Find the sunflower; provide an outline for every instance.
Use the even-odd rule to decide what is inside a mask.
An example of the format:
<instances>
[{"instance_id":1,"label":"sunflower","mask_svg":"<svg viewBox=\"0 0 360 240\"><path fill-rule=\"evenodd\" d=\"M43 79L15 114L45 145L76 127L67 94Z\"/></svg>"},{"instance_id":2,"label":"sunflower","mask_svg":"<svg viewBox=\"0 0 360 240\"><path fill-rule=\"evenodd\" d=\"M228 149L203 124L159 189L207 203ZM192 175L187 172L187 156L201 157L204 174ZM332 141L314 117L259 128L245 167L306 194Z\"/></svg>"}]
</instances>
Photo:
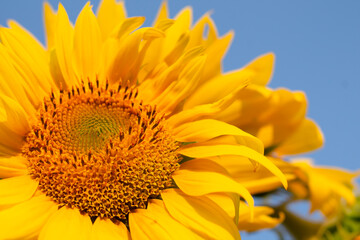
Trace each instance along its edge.
<instances>
[{"instance_id":1,"label":"sunflower","mask_svg":"<svg viewBox=\"0 0 360 240\"><path fill-rule=\"evenodd\" d=\"M344 199L346 204L350 206L354 204L356 199L353 190L355 187L353 180L359 176L359 172L351 172L343 169L326 167L314 166L310 159L297 159L292 161L292 164L297 167L295 171L298 177L297 180L291 183L291 191L299 198L310 198L311 202L311 212L318 209L327 217L332 217L339 212L339 209L342 204L342 199Z\"/></svg>"},{"instance_id":2,"label":"sunflower","mask_svg":"<svg viewBox=\"0 0 360 240\"><path fill-rule=\"evenodd\" d=\"M232 32L220 38L210 17L206 15L191 28L191 8L186 8L173 19L169 19L166 3L162 5L153 27L141 27L144 17L127 17L123 4L110 0L103 0L95 17L90 5L86 4L79 15L74 26L70 23L65 9L60 3L56 12L45 3L46 49L15 21L9 21L9 28L0 28L0 132L0 224L2 228L0 239L165 239L240 239L237 225L241 226L239 213L240 197L249 205L249 219L255 219L253 198L247 189L216 161L217 157L228 156L233 158L232 164L240 167L244 160L254 166L265 166L286 188L287 182L281 171L263 155L264 147L259 139L230 124L215 119L216 115L229 106L238 96L249 80L243 80L220 98L210 103L187 105L189 97L197 94L202 85L214 79L222 86L221 60L231 39ZM208 35L203 37L204 29L208 27Z\"/></svg>"}]
</instances>

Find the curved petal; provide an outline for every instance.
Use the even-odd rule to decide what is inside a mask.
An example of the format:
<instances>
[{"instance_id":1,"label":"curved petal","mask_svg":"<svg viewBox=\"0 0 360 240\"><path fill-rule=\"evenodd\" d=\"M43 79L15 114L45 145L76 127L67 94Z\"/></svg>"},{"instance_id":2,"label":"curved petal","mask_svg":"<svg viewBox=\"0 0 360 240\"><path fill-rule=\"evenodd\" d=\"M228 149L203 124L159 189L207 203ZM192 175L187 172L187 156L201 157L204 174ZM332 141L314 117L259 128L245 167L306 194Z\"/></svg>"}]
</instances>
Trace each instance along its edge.
<instances>
[{"instance_id":1,"label":"curved petal","mask_svg":"<svg viewBox=\"0 0 360 240\"><path fill-rule=\"evenodd\" d=\"M4 95L0 94L0 156L8 154L15 155L19 152L23 142L23 138L30 128L27 115L22 107L18 102Z\"/></svg>"},{"instance_id":2,"label":"curved petal","mask_svg":"<svg viewBox=\"0 0 360 240\"><path fill-rule=\"evenodd\" d=\"M173 178L178 187L185 193L192 196L200 196L211 193L222 192L236 193L243 197L247 202L251 209L254 205L254 201L248 190L231 178L223 167L210 160L202 159L196 159L185 162L181 165L180 169L173 174Z\"/></svg>"},{"instance_id":3,"label":"curved petal","mask_svg":"<svg viewBox=\"0 0 360 240\"><path fill-rule=\"evenodd\" d=\"M210 25L212 20L211 19L210 14L211 16L211 12L207 12L195 23L190 31L190 38L188 46L189 50L190 49L194 47L199 46L203 44L204 32L206 32L206 28Z\"/></svg>"},{"instance_id":4,"label":"curved petal","mask_svg":"<svg viewBox=\"0 0 360 240\"><path fill-rule=\"evenodd\" d=\"M203 69L206 58L205 56L199 56L190 61L186 67L182 70L178 77L177 81L173 81L156 99L155 102L163 112L172 112L178 105L180 103L189 96L197 85L198 81Z\"/></svg>"},{"instance_id":5,"label":"curved petal","mask_svg":"<svg viewBox=\"0 0 360 240\"><path fill-rule=\"evenodd\" d=\"M192 20L192 10L190 7L186 7L175 17L175 21L173 25L167 30L166 34L166 38L164 39L163 46L163 51L159 54L161 54L161 58L163 58L169 55L169 53L173 50L181 36L185 34L188 30L191 24Z\"/></svg>"},{"instance_id":6,"label":"curved petal","mask_svg":"<svg viewBox=\"0 0 360 240\"><path fill-rule=\"evenodd\" d=\"M26 159L21 156L13 156L11 157L0 157L0 178L6 178L24 175L28 174L27 173Z\"/></svg>"},{"instance_id":7,"label":"curved petal","mask_svg":"<svg viewBox=\"0 0 360 240\"><path fill-rule=\"evenodd\" d=\"M315 210L319 209L327 216L328 216L336 212L336 209L340 206L342 197L348 205L353 205L356 199L352 189L352 185L349 178L349 172L338 169L327 169L323 167L320 168L312 166L310 159L294 159L292 162L293 165L299 168L296 173L299 179L308 187L311 204L311 212ZM358 174L353 174L354 179Z\"/></svg>"},{"instance_id":8,"label":"curved petal","mask_svg":"<svg viewBox=\"0 0 360 240\"><path fill-rule=\"evenodd\" d=\"M35 192L38 186L38 181L33 180L29 175L23 175L25 176L21 176L4 179L0 180L0 207L4 207L21 202L22 202L31 198Z\"/></svg>"},{"instance_id":9,"label":"curved petal","mask_svg":"<svg viewBox=\"0 0 360 240\"><path fill-rule=\"evenodd\" d=\"M117 25L119 23L125 20L126 16L126 12L123 1L118 2L115 0L103 0L99 6L97 13L97 18L101 32L102 32L103 39L107 38L113 31Z\"/></svg>"},{"instance_id":10,"label":"curved petal","mask_svg":"<svg viewBox=\"0 0 360 240\"><path fill-rule=\"evenodd\" d=\"M164 58L164 62L169 66L175 63L181 56L185 51L185 49L189 41L190 37L188 32L185 32L184 34L179 37L176 44L169 54ZM200 75L196 76L199 77L200 77ZM203 67L202 65L201 69ZM196 86L195 84L194 88ZM202 72L201 70L200 72Z\"/></svg>"},{"instance_id":11,"label":"curved petal","mask_svg":"<svg viewBox=\"0 0 360 240\"><path fill-rule=\"evenodd\" d=\"M170 117L168 120L169 125L175 128L176 127L187 122L189 122L202 119L207 118L214 116L222 111L228 107L238 96L240 91L243 87L244 86L240 86L230 94L229 94L215 103L200 105L196 106L193 108L187 109L176 114Z\"/></svg>"},{"instance_id":12,"label":"curved petal","mask_svg":"<svg viewBox=\"0 0 360 240\"><path fill-rule=\"evenodd\" d=\"M263 229L268 228L273 228L275 227L282 222L285 218L285 214L281 212L280 212L278 217L273 217L274 211L272 208L264 206L256 206L255 209L255 215L254 220L249 220L250 212L249 208L247 206L244 202L240 202L240 208L241 210L239 218L238 229L241 230L250 231L254 231Z\"/></svg>"},{"instance_id":13,"label":"curved petal","mask_svg":"<svg viewBox=\"0 0 360 240\"><path fill-rule=\"evenodd\" d=\"M0 109L3 109L3 116L0 116L0 123L2 126L6 126L10 129L15 133L19 135L24 136L30 129L30 127L28 117L22 106L16 101L4 95L0 94ZM0 137L4 137L6 136L2 136Z\"/></svg>"},{"instance_id":14,"label":"curved petal","mask_svg":"<svg viewBox=\"0 0 360 240\"><path fill-rule=\"evenodd\" d=\"M43 46L30 34L21 26L14 21L9 21L10 28L0 28L1 41L8 50L14 65L25 81L27 82L31 89L33 94L29 95L34 99L35 105L41 101L43 97L47 94L54 85L50 73L48 65L48 56Z\"/></svg>"},{"instance_id":15,"label":"curved petal","mask_svg":"<svg viewBox=\"0 0 360 240\"><path fill-rule=\"evenodd\" d=\"M89 1L84 7L78 17L75 25L74 34L74 62L80 78L84 80L89 78L93 81L95 80L96 76L99 72L100 66L100 60L102 44L102 39L100 29L96 18L91 9Z\"/></svg>"},{"instance_id":16,"label":"curved petal","mask_svg":"<svg viewBox=\"0 0 360 240\"><path fill-rule=\"evenodd\" d=\"M186 195L179 190L173 189L165 189L161 195L163 199L167 210L173 218L185 225L187 228L191 229L205 239L220 239L224 240L231 239L240 239L240 235L233 221L224 210L223 210L216 204L206 197L192 197Z\"/></svg>"},{"instance_id":17,"label":"curved petal","mask_svg":"<svg viewBox=\"0 0 360 240\"><path fill-rule=\"evenodd\" d=\"M280 145L280 146L275 149L276 153L283 155L287 155L304 153L312 151L319 148L323 145L324 139L321 130L313 120L309 119L304 119L304 120L295 132Z\"/></svg>"},{"instance_id":18,"label":"curved petal","mask_svg":"<svg viewBox=\"0 0 360 240\"><path fill-rule=\"evenodd\" d=\"M32 90L28 83L22 78L13 65L11 58L7 52L4 46L0 44L0 93L17 101L23 108L29 116L35 116L35 108L33 100L31 98ZM0 115L0 119L2 119L1 114ZM11 79L11 81L8 80Z\"/></svg>"},{"instance_id":19,"label":"curved petal","mask_svg":"<svg viewBox=\"0 0 360 240\"><path fill-rule=\"evenodd\" d=\"M336 180L327 178L326 176L320 174L316 174L316 172L310 170L306 172L309 176L309 182L308 184L310 189L311 207L311 212L317 209L321 209L323 204L325 204L331 198L338 196L344 198L349 205L353 205L356 199L352 189L340 182Z\"/></svg>"},{"instance_id":20,"label":"curved petal","mask_svg":"<svg viewBox=\"0 0 360 240\"><path fill-rule=\"evenodd\" d=\"M93 225L92 230L91 236L90 240L104 240L102 239L111 240L129 240L131 239L130 234L125 225L121 222L118 225L113 223L111 220L107 219L102 220L104 219L97 218Z\"/></svg>"},{"instance_id":21,"label":"curved petal","mask_svg":"<svg viewBox=\"0 0 360 240\"><path fill-rule=\"evenodd\" d=\"M230 31L223 36L219 38L210 36L212 29L216 28L214 24L211 19L209 26L209 32L207 48L205 50L206 55L208 56L208 60L205 65L204 72L201 80L199 81L203 82L214 77L219 74L221 74L221 62L224 56L230 45L234 35L234 31Z\"/></svg>"},{"instance_id":22,"label":"curved petal","mask_svg":"<svg viewBox=\"0 0 360 240\"><path fill-rule=\"evenodd\" d=\"M229 106L214 117L217 119L239 127L247 132L255 135L256 133L253 128L257 128L259 124L263 124L262 123L263 116L273 109L272 104L271 99L273 95L273 91L265 87L259 86L254 84L250 84L241 91L237 98L233 100L230 106Z\"/></svg>"},{"instance_id":23,"label":"curved petal","mask_svg":"<svg viewBox=\"0 0 360 240\"><path fill-rule=\"evenodd\" d=\"M138 30L131 33L127 33L128 30L136 30L134 29L128 29L130 26L137 27L146 19L138 17L140 18L126 19L128 20L122 24L127 25L119 29L126 32L121 34L125 34L121 40L116 43L116 47L114 47L115 53L110 53L109 55L112 61L108 61L108 66L105 66L105 75L109 80L110 84L111 83L119 82L121 80L123 80L125 84L127 79L128 80L127 76L131 69L136 63L140 54L140 45L142 41L144 34L144 30ZM129 25L124 24L128 22ZM133 23L130 21L133 20Z\"/></svg>"},{"instance_id":24,"label":"curved petal","mask_svg":"<svg viewBox=\"0 0 360 240\"><path fill-rule=\"evenodd\" d=\"M275 60L275 56L274 53L267 53L258 57L246 66L244 68L254 72L255 76L252 80L251 82L254 84L261 85L263 86L268 85L271 79L273 72Z\"/></svg>"},{"instance_id":25,"label":"curved petal","mask_svg":"<svg viewBox=\"0 0 360 240\"><path fill-rule=\"evenodd\" d=\"M33 89L28 82L21 75L15 67L12 59L9 55L8 50L0 43L0 82L1 80L0 89L0 94L3 94L10 98L15 100L22 106L26 113L30 116L35 117L36 109L35 111L36 106L35 102L36 102L38 98L31 95L35 95ZM11 81L8 80L11 79Z\"/></svg>"},{"instance_id":26,"label":"curved petal","mask_svg":"<svg viewBox=\"0 0 360 240\"><path fill-rule=\"evenodd\" d=\"M130 227L131 235L133 239L150 239L172 239L177 240L188 239L202 239L195 233L191 231L183 225L175 220L170 215L166 210L164 206L163 201L159 200L151 200L149 204L147 209L138 209L133 212L129 214L129 223Z\"/></svg>"},{"instance_id":27,"label":"curved petal","mask_svg":"<svg viewBox=\"0 0 360 240\"><path fill-rule=\"evenodd\" d=\"M205 196L214 202L226 212L230 218L234 220L235 224L238 224L239 216L239 210L240 198L237 194L231 193L210 193L212 194L208 194Z\"/></svg>"},{"instance_id":28,"label":"curved petal","mask_svg":"<svg viewBox=\"0 0 360 240\"><path fill-rule=\"evenodd\" d=\"M158 40L163 40L163 36L161 39L156 39L151 42L151 47L149 47L144 60L142 64L148 69L143 71L140 75L146 74L145 76L139 77L149 80L143 82L140 86L139 90L144 100L146 99L149 101L159 98L159 96L164 95L163 91L175 91L173 90L181 91L181 85L183 85L187 88L192 91L195 86L186 86L187 82L183 80L189 79L193 81L194 85L197 85L198 79L192 75L197 75L201 73L197 68L193 68L194 64L201 68L202 68L204 59L203 48L201 47L197 47L189 50L183 53L179 59L173 64L169 65L164 62L158 63L158 67L154 65L154 59L149 57L149 50L154 48L153 44L158 43ZM179 81L176 80L180 77L179 74L181 74L184 79ZM157 56L160 46L155 48L156 51ZM151 73L152 70L154 70L156 73ZM160 99L166 97L166 95L160 98ZM179 89L173 88L177 86ZM159 99L155 100L159 102ZM155 71L154 69L151 69L155 67Z\"/></svg>"},{"instance_id":29,"label":"curved petal","mask_svg":"<svg viewBox=\"0 0 360 240\"><path fill-rule=\"evenodd\" d=\"M246 158L238 156L232 155L226 155L222 156L218 156L206 158L215 162L225 168L229 173L231 177L242 185L252 194L254 194L271 191L281 187L281 183L278 177L273 175L269 170L262 166L257 163L255 164ZM291 164L278 159L267 157L270 161L278 167L283 173L288 181L292 180L296 178L294 171L296 167L292 166Z\"/></svg>"},{"instance_id":30,"label":"curved petal","mask_svg":"<svg viewBox=\"0 0 360 240\"><path fill-rule=\"evenodd\" d=\"M194 146L185 147L179 150L179 153L189 157L196 158L202 158L218 156L223 155L234 155L246 157L260 164L266 168L276 176L277 176L285 188L287 188L287 182L286 178L282 172L267 158L254 150L242 145L209 145L211 146L191 144Z\"/></svg>"},{"instance_id":31,"label":"curved petal","mask_svg":"<svg viewBox=\"0 0 360 240\"><path fill-rule=\"evenodd\" d=\"M216 137L224 135L235 135L243 139L247 146L257 150L258 152L263 153L263 145L261 141L257 138L249 134L234 126L221 121L211 119L202 120L191 122L186 123L174 129L172 133L173 133L177 141L186 142L202 142L210 139Z\"/></svg>"},{"instance_id":32,"label":"curved petal","mask_svg":"<svg viewBox=\"0 0 360 240\"><path fill-rule=\"evenodd\" d=\"M187 109L201 104L206 104L214 102L225 96L241 85L247 86L249 83L266 83L270 78L272 73L274 57L275 56L271 53L264 55L259 57L252 62L248 65L241 69L223 74L217 76L209 81L206 82L193 93L186 102L183 109Z\"/></svg>"},{"instance_id":33,"label":"curved petal","mask_svg":"<svg viewBox=\"0 0 360 240\"><path fill-rule=\"evenodd\" d=\"M66 207L63 207L57 211L49 220L41 231L39 236L39 240L61 240L65 239L70 240L87 240L90 238L92 223L89 216L81 215L79 211L75 209L70 209Z\"/></svg>"},{"instance_id":34,"label":"curved petal","mask_svg":"<svg viewBox=\"0 0 360 240\"><path fill-rule=\"evenodd\" d=\"M276 146L280 144L293 134L299 127L304 120L306 115L307 102L305 94L303 92L297 91L292 92L287 89L280 88L273 91L270 100L270 105L268 110L264 109L264 113L260 120L260 124L255 124L253 127L257 129L256 136L262 140L265 147L269 147ZM249 108L250 111L253 111L254 109Z\"/></svg>"},{"instance_id":35,"label":"curved petal","mask_svg":"<svg viewBox=\"0 0 360 240\"><path fill-rule=\"evenodd\" d=\"M260 193L269 192L281 187L281 182L280 182L278 177L274 176L263 176L265 177L254 179L248 179L244 180L240 178L234 178L238 181L241 182L244 187L252 194L256 194ZM295 176L292 174L285 174L285 176L289 181L295 179Z\"/></svg>"},{"instance_id":36,"label":"curved petal","mask_svg":"<svg viewBox=\"0 0 360 240\"><path fill-rule=\"evenodd\" d=\"M34 197L29 200L2 211L0 211L0 224L1 228L0 235L0 239L19 239L17 240L33 239L37 236L51 215L57 211L57 205L52 201L44 195L39 195L41 196Z\"/></svg>"}]
</instances>

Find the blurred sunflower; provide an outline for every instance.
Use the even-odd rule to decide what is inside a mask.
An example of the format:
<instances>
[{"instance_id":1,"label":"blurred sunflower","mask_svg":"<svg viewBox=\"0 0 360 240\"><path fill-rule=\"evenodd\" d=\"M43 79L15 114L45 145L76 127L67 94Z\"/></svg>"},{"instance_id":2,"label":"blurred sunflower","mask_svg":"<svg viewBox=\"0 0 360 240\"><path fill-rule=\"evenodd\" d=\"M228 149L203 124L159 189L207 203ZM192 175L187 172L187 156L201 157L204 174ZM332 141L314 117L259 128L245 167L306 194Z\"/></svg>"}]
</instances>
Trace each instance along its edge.
<instances>
[{"instance_id":1,"label":"blurred sunflower","mask_svg":"<svg viewBox=\"0 0 360 240\"><path fill-rule=\"evenodd\" d=\"M0 28L0 133L0 211L1 239L150 239L239 239L238 225L261 216L260 226L275 225L278 221L266 218L270 211L254 211L254 201L248 190L231 176L227 168L217 163L216 158L226 156L238 170L245 160L254 166L247 175L254 173L254 167L262 166L270 171L286 187L286 178L278 168L263 155L263 144L259 139L215 117L236 100L251 78L243 79L217 99L208 103L188 104L188 99L199 91L203 85L210 81L222 86L227 76L221 73L221 60L231 39L232 33L219 38L211 18L207 14L191 28L191 8L186 8L173 20L168 18L166 3L162 5L153 27L141 27L144 17L127 17L123 4L110 0L105 0L100 4L97 16L93 15L90 4L85 5L73 27L61 3L56 13L45 3L45 18L47 49L17 23L11 20L8 28ZM249 218L243 218L239 215L240 197L247 201ZM209 29L207 36L203 36L207 25Z\"/></svg>"},{"instance_id":2,"label":"blurred sunflower","mask_svg":"<svg viewBox=\"0 0 360 240\"><path fill-rule=\"evenodd\" d=\"M289 182L289 187L288 191L292 193L287 203L301 199L309 200L311 206L310 213L316 210L320 210L328 220L336 216L345 203L349 207L355 203L354 187L353 180L359 176L359 172L354 172L328 166L320 167L315 166L311 161L305 160L289 161L289 156L306 153L318 149L323 145L324 139L320 128L313 120L306 117L307 105L306 94L300 91L291 91L285 88L273 89L267 87L272 75L275 57L271 52L259 57L244 67L222 76L223 85L218 86L215 78L203 84L196 93L190 96L185 107L192 107L198 104L206 104L217 100L225 95L230 91L227 86L235 86L246 79L251 79L250 84L242 90L238 98L234 101L214 118L236 126L260 139L265 147L265 154L284 174ZM265 168L261 166L256 167L256 171L252 173L253 165L249 162L245 161L235 164L238 159L231 156L219 156L213 159L226 169L235 180L242 183L252 194L260 194L260 196L268 196L281 186L281 182ZM257 230L256 226L261 226L265 221L270 228L271 222L275 225L283 218L282 211L286 214L284 224L288 227L290 221L295 230L299 230L299 223L306 220L298 217L293 220L293 214L282 206L280 207L273 206L280 218L276 219L270 218L267 214L257 218L257 223L253 222L249 225L243 223L247 231ZM315 234L303 226L295 237L301 238L301 234ZM275 211L265 207L257 207L259 210L263 208L270 212ZM319 224L312 230L319 231ZM200 97L206 93L207 97Z\"/></svg>"}]
</instances>

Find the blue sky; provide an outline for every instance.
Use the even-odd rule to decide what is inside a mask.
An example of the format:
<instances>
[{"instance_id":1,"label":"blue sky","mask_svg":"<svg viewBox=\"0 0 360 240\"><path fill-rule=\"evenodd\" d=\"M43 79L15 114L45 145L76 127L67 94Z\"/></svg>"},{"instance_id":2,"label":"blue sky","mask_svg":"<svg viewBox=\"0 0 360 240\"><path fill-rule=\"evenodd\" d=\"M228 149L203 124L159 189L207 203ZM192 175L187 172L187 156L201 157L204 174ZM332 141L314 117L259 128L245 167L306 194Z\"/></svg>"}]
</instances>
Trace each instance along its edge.
<instances>
[{"instance_id":1,"label":"blue sky","mask_svg":"<svg viewBox=\"0 0 360 240\"><path fill-rule=\"evenodd\" d=\"M293 90L301 90L305 92L309 101L308 116L316 120L321 127L325 137L325 146L320 150L308 155L319 165L332 165L352 169L360 168L358 153L360 130L360 116L359 111L360 93L360 1L355 0L341 1L332 0L314 1L259 0L255 1L247 0L213 0L181 1L169 0L170 13L172 17L185 6L192 5L195 20L208 11L212 11L212 16L218 27L219 33L223 34L230 30L235 30L235 37L224 61L224 71L240 68L245 64L263 53L272 52L276 53L276 61L275 72L270 86L274 88L281 87L286 87ZM44 38L42 15L42 0L29 1L21 0L0 1L0 25L6 25L6 19L14 19L24 26L42 42ZM131 0L125 1L129 16L143 15L147 17L146 25L151 25L161 0ZM69 14L70 18L74 22L78 13L87 1L75 1L67 0L62 2ZM92 1L95 10L100 1ZM49 1L53 6L57 6L57 1ZM243 239L257 239L247 236Z\"/></svg>"}]
</instances>

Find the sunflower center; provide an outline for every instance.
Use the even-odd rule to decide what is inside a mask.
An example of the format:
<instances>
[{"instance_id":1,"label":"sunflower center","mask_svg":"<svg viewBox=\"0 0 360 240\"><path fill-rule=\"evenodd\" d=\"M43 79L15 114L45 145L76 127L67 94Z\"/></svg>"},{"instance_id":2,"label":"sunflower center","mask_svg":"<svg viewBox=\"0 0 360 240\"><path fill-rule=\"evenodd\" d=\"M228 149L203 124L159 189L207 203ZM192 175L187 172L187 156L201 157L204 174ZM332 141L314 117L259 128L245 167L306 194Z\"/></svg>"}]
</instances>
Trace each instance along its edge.
<instances>
[{"instance_id":1,"label":"sunflower center","mask_svg":"<svg viewBox=\"0 0 360 240\"><path fill-rule=\"evenodd\" d=\"M92 83L67 91L61 91L57 94L52 93L49 99L44 100L44 107L39 110L39 121L34 125L26 138L22 153L28 160L30 175L39 182L39 186L42 191L60 205L78 209L83 213L93 217L104 217L112 219L125 219L130 210L138 208L145 208L149 198L157 198L162 190L172 185L171 175L178 167L179 158L176 151L178 146L167 129L165 119L157 113L156 108L150 105L144 105L137 98L137 92L133 89L126 87L122 89L120 85L114 88L109 88L107 83L103 88L97 82L95 87Z\"/></svg>"}]
</instances>

